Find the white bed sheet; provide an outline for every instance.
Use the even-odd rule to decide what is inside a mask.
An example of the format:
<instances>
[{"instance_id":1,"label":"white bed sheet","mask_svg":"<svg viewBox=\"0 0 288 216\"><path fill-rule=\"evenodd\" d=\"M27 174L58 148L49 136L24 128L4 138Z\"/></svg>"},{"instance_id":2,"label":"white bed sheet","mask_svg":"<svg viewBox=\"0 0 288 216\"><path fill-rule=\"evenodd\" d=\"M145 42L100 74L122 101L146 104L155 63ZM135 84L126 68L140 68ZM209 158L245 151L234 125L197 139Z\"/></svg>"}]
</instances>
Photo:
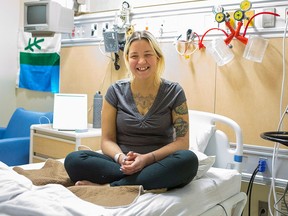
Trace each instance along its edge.
<instances>
[{"instance_id":1,"label":"white bed sheet","mask_svg":"<svg viewBox=\"0 0 288 216\"><path fill-rule=\"evenodd\" d=\"M141 195L136 202L125 208L111 208L109 209L89 203L80 199L67 189L61 185L51 184L44 186L34 186L29 179L16 173L11 168L0 162L0 215L36 215L59 215L88 216L92 215L117 216L157 215L161 216L184 215L184 216L199 215L214 206L218 203L227 199L235 194L239 193L241 185L241 176L237 171L217 168L212 168L200 179L194 180L188 185L182 188L173 190L160 194L155 194L149 193ZM41 164L29 164L21 167L28 169L40 168Z\"/></svg>"}]
</instances>

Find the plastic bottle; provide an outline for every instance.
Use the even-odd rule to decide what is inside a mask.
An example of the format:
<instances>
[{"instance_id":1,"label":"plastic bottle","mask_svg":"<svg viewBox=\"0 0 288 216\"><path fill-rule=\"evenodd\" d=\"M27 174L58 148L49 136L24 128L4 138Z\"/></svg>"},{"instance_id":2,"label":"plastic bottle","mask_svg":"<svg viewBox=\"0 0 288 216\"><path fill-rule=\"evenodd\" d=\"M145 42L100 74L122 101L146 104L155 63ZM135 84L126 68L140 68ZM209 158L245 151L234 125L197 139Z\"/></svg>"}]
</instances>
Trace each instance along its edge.
<instances>
[{"instance_id":1,"label":"plastic bottle","mask_svg":"<svg viewBox=\"0 0 288 216\"><path fill-rule=\"evenodd\" d=\"M93 128L101 128L101 114L103 101L103 97L100 92L99 90L94 96L93 111Z\"/></svg>"}]
</instances>

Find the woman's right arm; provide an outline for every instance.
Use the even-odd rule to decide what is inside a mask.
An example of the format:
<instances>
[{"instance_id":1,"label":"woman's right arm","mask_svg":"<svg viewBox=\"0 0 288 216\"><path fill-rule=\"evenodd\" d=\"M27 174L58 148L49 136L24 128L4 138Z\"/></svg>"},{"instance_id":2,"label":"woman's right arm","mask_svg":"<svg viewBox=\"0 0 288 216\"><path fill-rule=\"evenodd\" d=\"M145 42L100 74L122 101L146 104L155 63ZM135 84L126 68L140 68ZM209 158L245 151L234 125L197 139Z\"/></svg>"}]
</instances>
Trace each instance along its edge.
<instances>
[{"instance_id":1,"label":"woman's right arm","mask_svg":"<svg viewBox=\"0 0 288 216\"><path fill-rule=\"evenodd\" d=\"M102 130L101 145L101 149L104 154L109 156L114 159L114 156L119 153L123 153L118 145L117 146L116 139L116 115L117 111L115 107L114 107L110 104L104 98L103 102L102 113L102 121L101 126ZM120 161L125 157L124 153L122 156L121 154L118 161Z\"/></svg>"}]
</instances>

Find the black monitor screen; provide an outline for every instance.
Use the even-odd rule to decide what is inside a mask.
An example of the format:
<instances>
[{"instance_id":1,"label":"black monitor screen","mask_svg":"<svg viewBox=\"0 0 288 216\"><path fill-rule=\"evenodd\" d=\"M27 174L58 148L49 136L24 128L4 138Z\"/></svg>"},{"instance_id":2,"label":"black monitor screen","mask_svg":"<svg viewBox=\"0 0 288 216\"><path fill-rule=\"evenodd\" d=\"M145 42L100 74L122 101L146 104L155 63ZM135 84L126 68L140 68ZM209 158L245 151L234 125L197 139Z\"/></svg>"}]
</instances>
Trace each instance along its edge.
<instances>
[{"instance_id":1,"label":"black monitor screen","mask_svg":"<svg viewBox=\"0 0 288 216\"><path fill-rule=\"evenodd\" d=\"M46 18L46 9L47 5L32 5L27 7L27 24L45 24L47 23Z\"/></svg>"}]
</instances>

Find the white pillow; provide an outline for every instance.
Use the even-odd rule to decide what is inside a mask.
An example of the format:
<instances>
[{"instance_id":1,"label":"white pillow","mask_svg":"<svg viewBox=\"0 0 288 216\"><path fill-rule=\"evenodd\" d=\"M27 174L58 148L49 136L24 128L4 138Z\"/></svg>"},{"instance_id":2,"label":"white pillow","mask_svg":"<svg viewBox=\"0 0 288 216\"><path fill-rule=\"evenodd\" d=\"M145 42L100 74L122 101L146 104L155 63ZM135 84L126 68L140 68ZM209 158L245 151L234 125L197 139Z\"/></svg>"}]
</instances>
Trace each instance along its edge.
<instances>
[{"instance_id":1,"label":"white pillow","mask_svg":"<svg viewBox=\"0 0 288 216\"><path fill-rule=\"evenodd\" d=\"M215 131L215 127L214 125L206 124L190 126L189 131L189 149L191 150L195 150L199 151L203 153L205 150L208 144L210 139L214 133Z\"/></svg>"},{"instance_id":2,"label":"white pillow","mask_svg":"<svg viewBox=\"0 0 288 216\"><path fill-rule=\"evenodd\" d=\"M192 150L196 155L198 158L199 165L198 166L198 170L196 175L194 179L195 180L200 178L212 167L215 162L216 156L208 156L201 152L196 150Z\"/></svg>"}]
</instances>

